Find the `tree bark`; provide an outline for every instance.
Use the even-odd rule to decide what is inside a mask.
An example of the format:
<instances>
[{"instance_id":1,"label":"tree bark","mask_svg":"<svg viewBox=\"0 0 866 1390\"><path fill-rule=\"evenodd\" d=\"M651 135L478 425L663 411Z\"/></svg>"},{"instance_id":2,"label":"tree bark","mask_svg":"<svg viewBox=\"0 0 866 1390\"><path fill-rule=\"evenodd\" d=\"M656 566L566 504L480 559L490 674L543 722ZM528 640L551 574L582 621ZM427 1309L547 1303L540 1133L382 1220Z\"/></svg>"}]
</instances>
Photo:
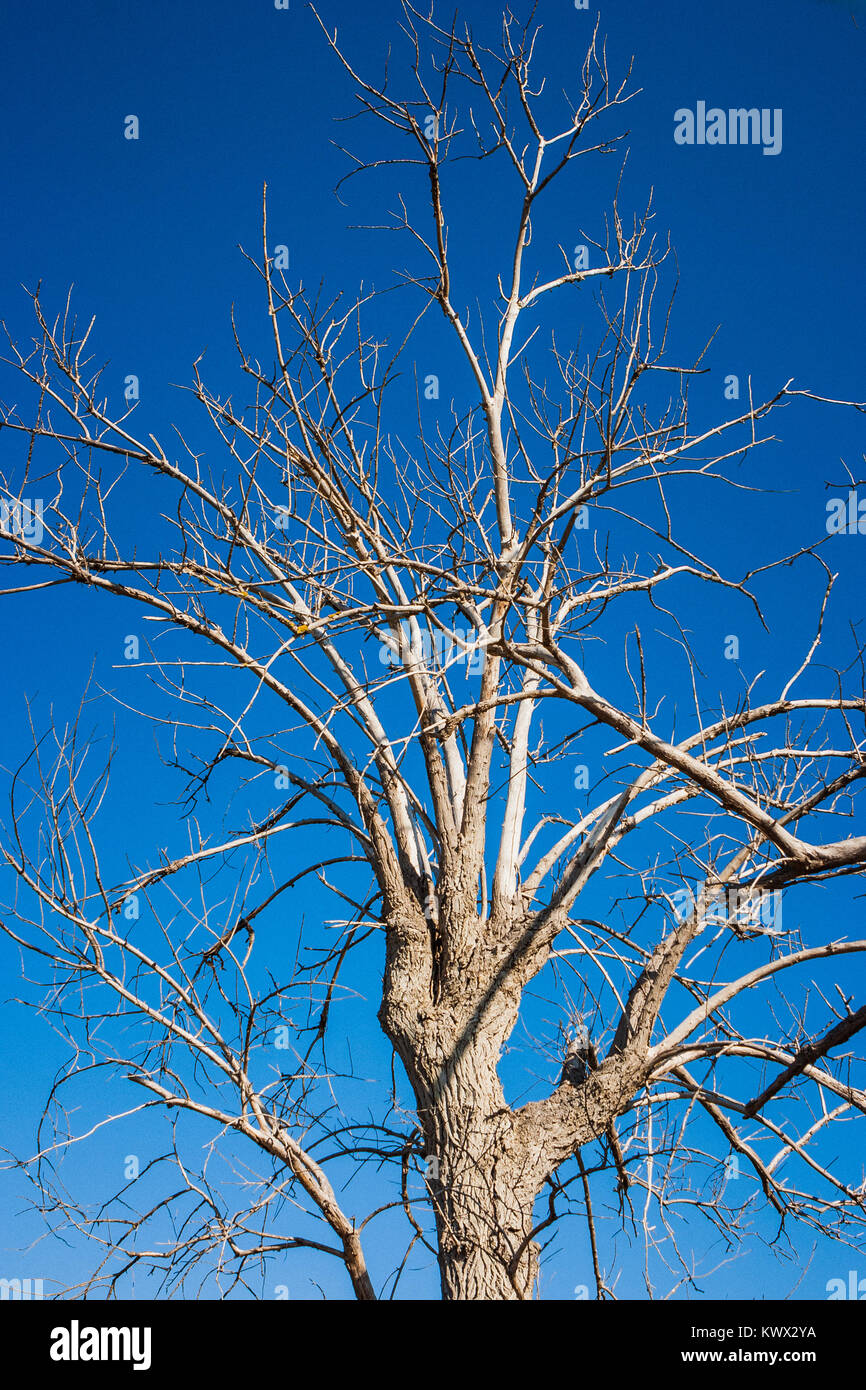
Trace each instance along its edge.
<instances>
[{"instance_id":1,"label":"tree bark","mask_svg":"<svg viewBox=\"0 0 866 1390\"><path fill-rule=\"evenodd\" d=\"M538 1267L538 1246L530 1240L534 1193L523 1188L509 1161L507 1152L495 1136L495 1127L488 1124L450 1144L443 1139L438 1178L431 1181L439 1241L439 1262L443 1299L450 1301L521 1301L533 1297Z\"/></svg>"},{"instance_id":2,"label":"tree bark","mask_svg":"<svg viewBox=\"0 0 866 1390\"><path fill-rule=\"evenodd\" d=\"M429 1183L436 1217L442 1290L445 1300L480 1300L511 1301L532 1298L537 1272L537 1247L530 1240L536 1184L533 1175L521 1169L520 1146L516 1143L513 1113L505 1106L498 1080L472 1071L467 1065L455 1068L436 1098L427 1123Z\"/></svg>"}]
</instances>

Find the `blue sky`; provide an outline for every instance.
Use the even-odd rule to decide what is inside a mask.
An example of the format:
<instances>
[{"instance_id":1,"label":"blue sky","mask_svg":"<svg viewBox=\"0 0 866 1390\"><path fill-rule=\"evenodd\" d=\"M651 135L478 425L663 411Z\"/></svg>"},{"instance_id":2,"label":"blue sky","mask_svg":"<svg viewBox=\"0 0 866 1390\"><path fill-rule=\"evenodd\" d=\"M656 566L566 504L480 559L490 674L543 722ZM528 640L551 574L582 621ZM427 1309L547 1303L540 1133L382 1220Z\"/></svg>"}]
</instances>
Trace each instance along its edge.
<instances>
[{"instance_id":1,"label":"blue sky","mask_svg":"<svg viewBox=\"0 0 866 1390\"><path fill-rule=\"evenodd\" d=\"M9 12L0 59L0 155L4 192L0 218L0 312L17 338L29 334L27 288L41 281L44 302L59 310L71 282L81 317L96 316L95 345L107 391L119 399L128 373L142 383L137 427L167 435L169 422L193 420L189 402L174 391L202 350L211 384L234 381L229 309L234 302L242 326L258 332L258 285L237 244L258 255L262 182L268 182L271 243L289 246L291 275L336 289L388 283L406 256L390 237L354 225L380 222L394 192L388 176L352 180L338 200L332 186L350 166L331 141L370 151L375 132L332 120L352 110L351 90L308 9L297 0L280 12L267 0L189 0L125 6L54 2ZM630 1L600 7L613 71L635 56L634 84L643 90L624 111L630 150L622 201L639 210L652 187L659 235L671 234L680 279L671 344L674 357L692 359L718 327L694 400L695 415L724 418L723 379L731 372L765 396L787 381L837 399L864 399L864 281L859 261L866 206L861 165L866 4L771 0L719 5ZM750 479L766 489L722 510L711 488L683 495L684 516L703 536L707 553L736 571L823 537L826 497L848 492L842 460L862 479L862 416L801 403L773 422L781 442L768 448ZM68 719L92 670L100 684L113 689L130 618L120 607L65 591L3 604L2 765L13 767L29 741L25 700ZM741 680L722 656L725 635L739 635L744 676L795 670L821 601L818 566L767 582L768 635L744 605L703 596L689 612L709 685L733 698ZM105 851L119 866L128 850L144 858L154 837L184 838L177 812L168 830L159 805L171 788L153 764L151 732L122 711L93 706L91 722L105 734L118 719L121 817ZM30 1150L40 1101L67 1053L43 1020L9 1003L0 1014L5 1145L19 1153ZM456 170L453 236L464 297L492 301L504 232L496 192L502 172L472 165ZM87 1250L54 1241L22 1253L42 1228L24 1209L26 1184L16 1173L2 1175L0 1271L73 1280L89 1267ZM677 146L673 112L699 103L782 109L782 153L765 157L760 148ZM549 207L537 233L540 246L579 243L581 227L594 236L620 167L616 157L589 164ZM578 12L567 0L543 0L538 9L549 91L575 87L596 8ZM384 0L360 6L322 0L321 9L361 71L379 73L397 10ZM825 641L829 652L861 617L866 537L839 535L821 549L841 581ZM149 1138L135 1127L72 1157L69 1179L96 1193ZM445 400L468 390L464 370L432 318L421 329L409 360L419 375L437 373ZM363 1075L387 1079L390 1058L369 1008L349 1003L353 1059ZM747 1259L753 1289L782 1296L797 1284L802 1268L755 1251ZM796 1297L822 1298L825 1281L849 1268L849 1254L820 1244ZM586 1253L577 1233L558 1238L563 1253L551 1295L564 1298L586 1270ZM130 536L156 499L152 487L131 482L124 523ZM374 939L359 952L356 987L375 987L379 946ZM742 1294L743 1275L736 1262L706 1287L717 1296ZM436 1288L431 1269L419 1258L405 1289L423 1297ZM409 431L414 383L409 372L398 390L398 427ZM3 943L4 997L16 994L17 956ZM298 917L323 911L322 899L304 887L293 900ZM285 1273L294 1297L316 1296L297 1262ZM392 1234L386 1224L374 1247L377 1273L386 1272ZM557 309L557 333L580 328L581 305ZM333 1296L346 1296L335 1270L315 1265L315 1276ZM463 8L480 31L497 7L488 1ZM642 1296L624 1253L623 1290ZM124 118L139 116L140 139L124 140ZM562 768L551 791L568 796L571 769ZM395 329L409 302L399 296L387 325ZM827 908L819 903L806 918L818 931ZM4 368L0 399L16 398ZM359 1210L376 1186L363 1179ZM84 1108L101 1104L93 1089Z\"/></svg>"}]
</instances>

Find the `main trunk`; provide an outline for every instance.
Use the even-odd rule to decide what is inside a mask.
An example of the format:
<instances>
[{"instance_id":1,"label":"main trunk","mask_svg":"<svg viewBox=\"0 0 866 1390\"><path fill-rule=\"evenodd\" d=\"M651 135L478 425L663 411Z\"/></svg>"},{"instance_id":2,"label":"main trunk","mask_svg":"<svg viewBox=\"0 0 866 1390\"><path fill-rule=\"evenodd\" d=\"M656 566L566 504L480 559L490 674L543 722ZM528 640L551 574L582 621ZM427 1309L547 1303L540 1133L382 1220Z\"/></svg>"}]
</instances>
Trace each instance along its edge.
<instances>
[{"instance_id":1,"label":"main trunk","mask_svg":"<svg viewBox=\"0 0 866 1390\"><path fill-rule=\"evenodd\" d=\"M516 975L503 972L492 988L500 964L488 950L468 952L459 961L453 948L445 961L451 968L438 979L424 977L420 969L430 937L426 921L405 919L391 922L386 983L379 1019L403 1059L414 1092L425 1143L428 1185L436 1221L442 1294L445 1300L518 1301L533 1297L539 1252L531 1238L534 1200L546 1175L540 1156L506 1103L498 1073L501 1050L518 1017L520 995ZM451 938L461 940L469 934L452 930Z\"/></svg>"},{"instance_id":2,"label":"main trunk","mask_svg":"<svg viewBox=\"0 0 866 1390\"><path fill-rule=\"evenodd\" d=\"M537 1246L530 1239L534 1194L523 1185L510 1160L506 1144L490 1116L477 1116L461 1131L450 1134L440 1129L437 1165L429 1180L436 1213L442 1293L445 1300L471 1300L514 1301L532 1298L537 1272Z\"/></svg>"},{"instance_id":3,"label":"main trunk","mask_svg":"<svg viewBox=\"0 0 866 1390\"><path fill-rule=\"evenodd\" d=\"M537 1248L530 1238L537 1183L515 1134L514 1118L505 1101L493 1059L499 1045L482 1035L473 1038L441 1068L422 1116L427 1142L429 1184L436 1217L443 1298L447 1300L520 1300L532 1297L537 1271Z\"/></svg>"}]
</instances>

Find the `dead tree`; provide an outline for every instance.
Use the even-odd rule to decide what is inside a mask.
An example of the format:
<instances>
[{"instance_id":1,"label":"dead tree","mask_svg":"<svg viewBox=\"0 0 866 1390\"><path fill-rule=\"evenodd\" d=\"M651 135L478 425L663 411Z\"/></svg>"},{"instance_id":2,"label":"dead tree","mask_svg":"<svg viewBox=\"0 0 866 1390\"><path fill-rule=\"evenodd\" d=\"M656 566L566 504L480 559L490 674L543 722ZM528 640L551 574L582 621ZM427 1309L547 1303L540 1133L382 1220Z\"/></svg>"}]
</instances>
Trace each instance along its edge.
<instances>
[{"instance_id":1,"label":"dead tree","mask_svg":"<svg viewBox=\"0 0 866 1390\"><path fill-rule=\"evenodd\" d=\"M135 1265L161 1270L169 1288L214 1267L230 1290L283 1250L327 1251L344 1261L357 1298L392 1293L402 1268L368 1271L362 1241L382 1211L405 1211L409 1243L436 1254L445 1299L533 1298L546 1234L569 1213L587 1221L598 1298L613 1292L592 1193L646 1235L648 1292L665 1264L676 1284L694 1273L684 1242L703 1220L734 1249L751 1211L772 1210L786 1233L800 1224L851 1241L863 1232L863 1174L827 1140L848 1119L861 1136L866 1097L851 1047L866 1018L849 992L819 987L833 961L866 949L839 914L805 945L797 927L796 887L863 874L866 838L847 829L865 771L861 651L838 653L836 676L814 666L833 579L816 543L732 576L698 554L677 489L736 485L771 438L764 425L780 409L845 409L791 383L719 422L693 421L688 390L702 363L668 360L669 304L657 305L668 250L651 233L652 209L629 218L615 196L602 239L579 265L532 233L548 194L583 158L616 151L629 77L614 81L597 34L557 126L532 61L537 36L506 13L496 48L423 16L406 1L409 99L359 75L324 25L325 40L354 83L359 115L383 126L380 153L351 169L407 180L392 221L419 260L402 284L412 304L402 334L376 330L380 296L311 294L274 266L263 199L261 255L247 258L259 276L271 342L257 357L234 332L241 384L230 397L209 387L197 362L191 389L215 433L206 465L199 438L138 437L133 409L111 410L70 304L55 319L36 292L34 344L9 343L15 384L2 415L5 593L78 585L137 607L156 629L139 662L162 700L151 716L185 785L186 846L136 850L129 873L119 874L109 759L93 773L82 721L36 733L33 752L12 780L4 857L15 892L2 924L50 987L47 1005L78 1051L64 1084L105 1066L170 1125L173 1190L155 1210L133 1219L112 1209L88 1212L53 1182L54 1157L76 1138L54 1093L30 1168L44 1198L104 1248L86 1291L109 1290ZM694 663L685 628L706 585L761 614L760 586L774 566L794 563L825 578L799 666L758 702L750 686L726 709ZM381 951L378 1019L412 1088L413 1116L382 1075L382 1115L351 1118L325 1051L361 943ZM492 285L464 285L449 231L448 181L459 157L499 162L510 249ZM455 392L449 424L405 434L405 410L390 414L397 375L421 318L441 314L471 387ZM213 1149L246 1141L258 1185L243 1211L190 1165L182 1121L191 1113L210 1123ZM537 1092L527 1101L506 1096L502 1060L541 972L559 1022L535 1036ZM304 931L315 952L277 975L269 949L295 941L287 890L309 874L337 893L342 918ZM378 1163L383 1201L364 1218L352 1212L346 1163ZM552 794L572 758L598 770L579 814ZM581 346L543 331L545 307L565 295L580 318ZM117 519L131 471L158 484L133 529ZM748 1202L730 1203L718 1174L732 1155L751 1176ZM293 1065L277 1075L263 1045L277 1027L294 1039ZM147 1224L188 1203L174 1241L147 1244ZM39 524L21 525L26 497L46 497ZM627 528L621 554L603 531L605 515ZM678 644L664 661L646 623ZM262 815L262 788L281 792Z\"/></svg>"}]
</instances>

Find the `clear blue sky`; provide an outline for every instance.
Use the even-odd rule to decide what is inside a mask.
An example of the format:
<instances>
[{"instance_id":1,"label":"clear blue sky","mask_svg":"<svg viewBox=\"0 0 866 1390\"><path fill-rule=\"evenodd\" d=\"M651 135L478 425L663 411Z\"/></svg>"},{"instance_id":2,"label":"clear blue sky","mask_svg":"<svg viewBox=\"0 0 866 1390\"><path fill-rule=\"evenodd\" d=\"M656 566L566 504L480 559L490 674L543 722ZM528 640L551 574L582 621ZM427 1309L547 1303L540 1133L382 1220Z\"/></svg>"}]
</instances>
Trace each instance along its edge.
<instances>
[{"instance_id":1,"label":"clear blue sky","mask_svg":"<svg viewBox=\"0 0 866 1390\"><path fill-rule=\"evenodd\" d=\"M128 373L141 379L140 428L161 433L190 410L169 385L186 382L203 347L211 382L228 382L233 366L228 310L235 301L242 324L252 324L258 287L236 244L259 254L261 186L269 182L271 242L289 245L293 275L352 292L359 282L385 283L406 257L388 237L348 227L381 219L387 184L354 180L338 202L332 187L349 166L330 140L370 148L371 133L332 121L351 110L351 91L307 8L298 0L279 12L270 0L152 0L139 5L50 1L8 11L0 60L0 313L18 338L29 334L27 288L41 280L45 303L60 309L71 282L81 317L96 315L95 355L108 361L105 386L119 397ZM670 228L681 278L673 334L674 352L692 357L719 325L709 362L713 370L695 389L696 408L723 417L722 377L733 372L766 395L788 380L834 398L864 399L862 232L866 219L862 151L866 5L860 0L732 0L724 5L626 0L600 7L613 70L634 55L637 96L626 112L630 151L624 201L640 209L651 186L661 235ZM710 549L737 571L757 553L767 560L823 534L826 496L846 491L840 459L862 478L862 417L806 407L775 424L782 441L760 469L764 493L719 523L711 497L693 500ZM0 689L1 764L14 767L28 742L25 697L68 718L90 673L112 688L128 621L118 610L65 590L62 596L2 604L4 676ZM819 593L818 574L810 571L795 583L807 626L794 631L785 619L792 596L787 578L768 588L769 638L744 610L732 616L713 595L693 615L698 653L717 688L738 689L721 653L725 633L740 633L744 672L796 668ZM67 1053L43 1020L10 1004L0 1012L4 1144L19 1153L31 1150L40 1101ZM697 104L783 109L783 148L776 158L751 148L679 147L673 141L674 111ZM90 1266L88 1251L52 1242L22 1253L42 1228L23 1210L27 1189L19 1174L6 1175L0 1193L0 1273L75 1279ZM120 857L132 839L140 859L161 823L149 732L121 715L124 836L109 848ZM463 282L490 302L496 289L490 266L499 245L496 199L474 195L470 180L454 223ZM388 0L322 0L321 9L362 71L378 73L398 9ZM550 88L575 87L596 8L577 12L569 0L542 0L538 10ZM554 243L575 244L581 227L596 233L615 167L611 162L583 176L551 207L544 229ZM861 617L866 538L841 536L823 549L840 578L840 605L828 626L827 647ZM757 1254L717 1275L707 1292L784 1296L801 1272ZM97 1193L147 1136L107 1137L73 1160L71 1174ZM443 395L462 388L463 372L433 324L417 340L416 369L440 375ZM369 1010L358 1008L353 1046L360 1071L387 1079L390 1057ZM821 1298L826 1280L849 1269L849 1254L820 1245L797 1297ZM586 1251L562 1237L563 1263L552 1296L564 1297L586 1274ZM404 1292L430 1296L436 1280L420 1258ZM283 1274L295 1297L316 1296L298 1259ZM4 998L16 993L17 957L3 942ZM319 1263L314 1275L333 1296L346 1296L337 1270ZM463 7L479 31L499 7L487 0ZM130 531L155 494L145 488L131 499ZM378 959L372 946L360 969L374 985ZM388 1269L387 1235L372 1260L379 1275ZM140 119L140 140L123 139L124 117ZM295 899L298 911L322 909L313 893ZM640 1297L640 1281L626 1271L621 1289ZM17 389L4 370L0 396L8 401ZM106 730L110 714L94 709L93 722ZM373 1182L360 1189L366 1211ZM264 1291L283 1279L269 1271Z\"/></svg>"}]
</instances>

